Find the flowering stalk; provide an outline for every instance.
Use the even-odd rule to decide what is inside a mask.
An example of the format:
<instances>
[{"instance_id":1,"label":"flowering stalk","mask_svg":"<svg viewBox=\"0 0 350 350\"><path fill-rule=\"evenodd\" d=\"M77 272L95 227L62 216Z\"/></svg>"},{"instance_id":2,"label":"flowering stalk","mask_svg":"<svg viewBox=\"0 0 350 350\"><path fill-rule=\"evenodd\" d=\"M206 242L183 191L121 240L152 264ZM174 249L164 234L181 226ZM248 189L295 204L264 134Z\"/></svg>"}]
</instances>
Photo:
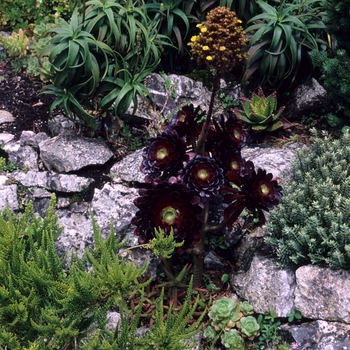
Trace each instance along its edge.
<instances>
[{"instance_id":1,"label":"flowering stalk","mask_svg":"<svg viewBox=\"0 0 350 350\"><path fill-rule=\"evenodd\" d=\"M140 244L147 243L155 237L155 228L161 229L168 235L173 232L175 241L185 243L175 249L177 253L190 252L194 257L194 286L199 287L202 283L205 248L205 238L207 233L222 230L226 225L230 231L234 222L245 208L257 214L261 223L265 222L262 210L270 210L277 204L281 194L281 188L276 180L272 179L272 175L260 170L256 172L251 162L245 162L240 153L241 147L245 144L246 138L242 128L232 116L226 119L212 120L214 99L218 89L220 78L235 64L239 64L243 58L240 52L246 41L240 22L228 8L218 7L209 13L206 21L199 25L200 34L191 38L191 51L199 63L206 63L214 75L213 88L208 112L203 122L203 114L199 107L195 108L191 105L182 107L173 117L163 133L151 139L143 151L143 159L140 170L146 174L144 187L139 190L140 197L136 198L134 203L139 209L131 222L136 226L134 233L138 235ZM208 225L210 202L224 191L224 202L229 205L225 208L223 221L215 225ZM192 144L193 152L186 151Z\"/></svg>"}]
</instances>

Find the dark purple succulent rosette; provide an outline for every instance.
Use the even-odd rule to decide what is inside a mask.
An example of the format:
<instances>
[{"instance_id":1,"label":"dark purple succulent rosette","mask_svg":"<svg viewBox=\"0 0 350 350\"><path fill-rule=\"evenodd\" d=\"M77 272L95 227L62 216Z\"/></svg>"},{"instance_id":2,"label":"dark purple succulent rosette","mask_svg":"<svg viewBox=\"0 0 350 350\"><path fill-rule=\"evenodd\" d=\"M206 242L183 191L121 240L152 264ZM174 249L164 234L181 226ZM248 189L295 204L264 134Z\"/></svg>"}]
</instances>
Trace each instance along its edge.
<instances>
[{"instance_id":1,"label":"dark purple succulent rosette","mask_svg":"<svg viewBox=\"0 0 350 350\"><path fill-rule=\"evenodd\" d=\"M175 130L168 130L159 135L149 140L148 144L144 149L142 155L143 158L140 169L143 173L150 174L151 178L175 174L183 167L183 162L187 160L188 156L186 153L186 144L184 138L180 138Z\"/></svg>"},{"instance_id":2,"label":"dark purple succulent rosette","mask_svg":"<svg viewBox=\"0 0 350 350\"><path fill-rule=\"evenodd\" d=\"M240 123L239 124L235 118L231 115L225 120L223 116L220 117L219 121L213 120L214 126L218 133L219 140L227 146L229 145L238 149L239 150L246 145L247 140L247 136Z\"/></svg>"},{"instance_id":3,"label":"dark purple succulent rosette","mask_svg":"<svg viewBox=\"0 0 350 350\"><path fill-rule=\"evenodd\" d=\"M182 107L173 117L171 121L168 125L166 130L176 130L180 137L186 137L186 144L191 144L194 139L199 136L202 128L203 121L201 121L202 117L204 116L204 112L199 108L201 107L194 108L193 103Z\"/></svg>"},{"instance_id":4,"label":"dark purple succulent rosette","mask_svg":"<svg viewBox=\"0 0 350 350\"><path fill-rule=\"evenodd\" d=\"M229 204L224 211L224 217L227 222L227 226L229 230L232 230L232 226L244 209L246 208L251 212L258 215L259 220L258 225L263 225L266 221L266 220L263 210L268 211L274 208L279 202L282 196L282 189L277 179L273 179L273 175L259 168L256 172L252 161L245 161L242 165L240 172L230 171L228 174L228 179L232 187L223 187L221 191L226 192L224 198L224 202Z\"/></svg>"},{"instance_id":5,"label":"dark purple succulent rosette","mask_svg":"<svg viewBox=\"0 0 350 350\"><path fill-rule=\"evenodd\" d=\"M211 198L218 195L220 192L221 186L223 185L224 181L223 169L219 167L219 166L215 159L205 156L196 155L185 164L183 169L181 173L181 177L182 181L186 186L190 190L194 190L201 198L204 203Z\"/></svg>"},{"instance_id":6,"label":"dark purple succulent rosette","mask_svg":"<svg viewBox=\"0 0 350 350\"><path fill-rule=\"evenodd\" d=\"M216 147L214 153L214 157L218 162L227 174L230 171L234 171L238 173L240 172L243 162L244 164L244 159L242 158L240 149L238 149L234 146L228 145L224 145L226 144L222 143Z\"/></svg>"},{"instance_id":7,"label":"dark purple succulent rosette","mask_svg":"<svg viewBox=\"0 0 350 350\"><path fill-rule=\"evenodd\" d=\"M154 232L154 228L162 228L168 235L173 227L174 237L177 242L184 241L184 245L176 250L178 253L182 253L193 244L199 243L200 237L200 232L202 225L202 207L200 204L200 198L196 195L194 191L188 191L182 184L174 182L172 183L156 181L144 188L139 190L140 197L135 199L134 203L139 209L131 221L136 227L134 231L135 235L139 236L139 244L146 243L155 237Z\"/></svg>"}]
</instances>

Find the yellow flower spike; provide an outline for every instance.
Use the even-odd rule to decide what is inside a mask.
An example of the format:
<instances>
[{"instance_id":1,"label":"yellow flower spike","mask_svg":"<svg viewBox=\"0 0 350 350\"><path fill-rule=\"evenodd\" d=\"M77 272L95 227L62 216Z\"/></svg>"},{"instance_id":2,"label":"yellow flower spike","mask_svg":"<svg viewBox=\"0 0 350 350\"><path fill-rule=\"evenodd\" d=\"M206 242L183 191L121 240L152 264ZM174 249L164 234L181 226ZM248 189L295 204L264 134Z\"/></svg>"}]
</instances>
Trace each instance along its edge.
<instances>
[{"instance_id":1,"label":"yellow flower spike","mask_svg":"<svg viewBox=\"0 0 350 350\"><path fill-rule=\"evenodd\" d=\"M242 21L238 19L237 22L238 23L242 23Z\"/></svg>"},{"instance_id":2,"label":"yellow flower spike","mask_svg":"<svg viewBox=\"0 0 350 350\"><path fill-rule=\"evenodd\" d=\"M191 38L191 42L195 42L196 41L198 37L196 36L192 36Z\"/></svg>"},{"instance_id":3,"label":"yellow flower spike","mask_svg":"<svg viewBox=\"0 0 350 350\"><path fill-rule=\"evenodd\" d=\"M226 49L226 47L224 46L222 46L218 49L221 51L225 51Z\"/></svg>"},{"instance_id":4,"label":"yellow flower spike","mask_svg":"<svg viewBox=\"0 0 350 350\"><path fill-rule=\"evenodd\" d=\"M204 46L201 48L205 51L209 50L209 47L208 46Z\"/></svg>"},{"instance_id":5,"label":"yellow flower spike","mask_svg":"<svg viewBox=\"0 0 350 350\"><path fill-rule=\"evenodd\" d=\"M202 26L202 24L200 23L196 25L197 28L201 28Z\"/></svg>"},{"instance_id":6,"label":"yellow flower spike","mask_svg":"<svg viewBox=\"0 0 350 350\"><path fill-rule=\"evenodd\" d=\"M213 60L213 57L212 56L208 56L207 55L206 60L211 61Z\"/></svg>"},{"instance_id":7,"label":"yellow flower spike","mask_svg":"<svg viewBox=\"0 0 350 350\"><path fill-rule=\"evenodd\" d=\"M204 27L200 29L202 33L203 33L207 32L207 28L205 27Z\"/></svg>"}]
</instances>

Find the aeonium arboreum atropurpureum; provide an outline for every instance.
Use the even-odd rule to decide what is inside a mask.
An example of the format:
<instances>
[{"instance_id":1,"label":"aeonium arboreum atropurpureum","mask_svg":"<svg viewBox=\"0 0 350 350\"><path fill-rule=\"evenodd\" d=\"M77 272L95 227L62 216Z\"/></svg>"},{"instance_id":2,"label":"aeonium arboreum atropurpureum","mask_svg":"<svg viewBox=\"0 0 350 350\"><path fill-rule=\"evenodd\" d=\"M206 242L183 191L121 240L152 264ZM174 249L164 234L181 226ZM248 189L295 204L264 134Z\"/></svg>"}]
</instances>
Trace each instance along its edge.
<instances>
[{"instance_id":1,"label":"aeonium arboreum atropurpureum","mask_svg":"<svg viewBox=\"0 0 350 350\"><path fill-rule=\"evenodd\" d=\"M202 112L191 105L185 107L177 112L163 133L151 139L143 151L142 158L141 171L145 173L145 183L139 191L140 197L136 198L134 203L139 209L131 222L136 226L135 233L139 238L140 243L143 244L154 238L154 228L162 228L167 234L173 228L175 241L184 241L184 245L176 251L181 254L186 250L194 254L204 254L204 247L203 240L207 232L220 230L226 225L228 229L232 231L232 226L244 209L248 209L258 218L259 224L265 223L264 211L269 211L277 204L282 195L282 189L277 179L273 179L272 174L260 169L256 171L253 163L242 158L241 149L245 142L245 135L241 126L229 116L226 120L222 117L212 125L208 134L204 155L197 154L192 147L186 149L186 145L195 145L199 135L193 132L193 128L187 128ZM207 221L212 199L223 193L223 200L227 205L224 210L223 221L214 225L209 225ZM178 136L178 129L182 136Z\"/></svg>"},{"instance_id":2,"label":"aeonium arboreum atropurpureum","mask_svg":"<svg viewBox=\"0 0 350 350\"><path fill-rule=\"evenodd\" d=\"M233 12L224 7L217 7L209 13L207 20L198 26L200 34L191 39L191 51L198 62L206 62L208 68L213 74L213 88L208 113L203 113L199 107L195 108L192 104L184 106L175 114L163 132L156 137L151 138L142 155L141 171L145 174L145 183L139 192L140 196L133 201L139 209L131 222L136 225L135 234L139 236L140 243L145 243L154 238L154 228L161 229L168 234L172 228L176 241L184 241L184 245L176 250L180 253L186 251L194 255L194 286L201 286L205 250L204 241L207 233L222 230L226 225L230 231L233 223L246 207L258 217L260 225L265 222L263 210L269 211L277 204L282 195L282 189L277 180L262 170L255 170L252 162L245 161L241 155L241 148L246 144L246 136L241 126L232 115L212 120L213 105L220 78L232 66L232 62L240 62L244 57L240 53L246 41L239 21ZM227 205L222 222L213 225L208 223L208 216L213 199L222 194ZM220 45L212 45L214 38L220 38ZM207 47L210 52L210 57L206 53Z\"/></svg>"}]
</instances>

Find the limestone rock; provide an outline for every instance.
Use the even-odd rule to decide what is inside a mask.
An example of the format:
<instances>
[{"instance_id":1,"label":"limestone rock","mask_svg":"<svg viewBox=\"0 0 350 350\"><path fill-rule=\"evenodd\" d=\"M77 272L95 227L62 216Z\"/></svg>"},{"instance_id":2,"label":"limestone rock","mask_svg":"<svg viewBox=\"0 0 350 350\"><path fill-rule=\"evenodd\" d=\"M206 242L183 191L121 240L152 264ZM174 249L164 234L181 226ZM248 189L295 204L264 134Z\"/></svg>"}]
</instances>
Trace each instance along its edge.
<instances>
[{"instance_id":1,"label":"limestone rock","mask_svg":"<svg viewBox=\"0 0 350 350\"><path fill-rule=\"evenodd\" d=\"M19 209L19 205L17 197L17 185L13 184L12 185L4 186L0 186L0 211L3 211L6 207L7 203L9 207L12 212L16 211Z\"/></svg>"},{"instance_id":2,"label":"limestone rock","mask_svg":"<svg viewBox=\"0 0 350 350\"><path fill-rule=\"evenodd\" d=\"M304 317L315 319L320 319L330 321L338 321L350 324L350 271L338 270L311 265L303 266L296 270L296 282L297 284L295 292L295 308L301 312Z\"/></svg>"},{"instance_id":3,"label":"limestone rock","mask_svg":"<svg viewBox=\"0 0 350 350\"><path fill-rule=\"evenodd\" d=\"M38 155L36 151L32 147L28 146L21 146L20 141L16 141L18 142L13 142L9 143L4 146L4 150L8 153L8 157L9 161L14 163L21 169L25 169L34 171L38 171Z\"/></svg>"},{"instance_id":4,"label":"limestone rock","mask_svg":"<svg viewBox=\"0 0 350 350\"><path fill-rule=\"evenodd\" d=\"M255 312L264 314L268 314L271 307L280 317L285 317L293 307L294 301L295 277L293 271L287 270L282 270L277 267L274 259L256 255L253 259L249 271L245 273L232 274L231 278L231 282L234 292L241 298L248 301L253 307Z\"/></svg>"},{"instance_id":5,"label":"limestone rock","mask_svg":"<svg viewBox=\"0 0 350 350\"><path fill-rule=\"evenodd\" d=\"M342 350L350 348L350 325L337 322L328 322L320 320L296 326L284 325L280 327L283 331L287 331L294 339L298 345L297 349L320 350Z\"/></svg>"},{"instance_id":6,"label":"limestone rock","mask_svg":"<svg viewBox=\"0 0 350 350\"><path fill-rule=\"evenodd\" d=\"M60 173L75 171L87 166L105 164L113 155L113 153L102 140L79 137L72 133L65 133L44 141L40 142L39 146L41 158L47 169L51 171L62 172Z\"/></svg>"},{"instance_id":7,"label":"limestone rock","mask_svg":"<svg viewBox=\"0 0 350 350\"><path fill-rule=\"evenodd\" d=\"M14 120L14 119L13 115L9 112L4 110L0 110L0 124L13 122Z\"/></svg>"},{"instance_id":8,"label":"limestone rock","mask_svg":"<svg viewBox=\"0 0 350 350\"><path fill-rule=\"evenodd\" d=\"M3 146L8 143L14 139L14 135L6 133L1 133L0 136L0 146Z\"/></svg>"},{"instance_id":9,"label":"limestone rock","mask_svg":"<svg viewBox=\"0 0 350 350\"><path fill-rule=\"evenodd\" d=\"M18 181L24 186L29 187L42 187L49 190L68 193L69 192L80 192L86 190L95 181L92 179L84 178L76 175L60 174L46 171L42 172L29 171L26 173L19 171L15 171L12 175L13 178Z\"/></svg>"},{"instance_id":10,"label":"limestone rock","mask_svg":"<svg viewBox=\"0 0 350 350\"><path fill-rule=\"evenodd\" d=\"M330 99L326 90L320 85L316 79L312 78L299 86L292 92L285 110L287 119L291 121L296 120L300 120L303 115L308 115L311 113L316 113L320 114L321 112L324 114L330 112L334 107Z\"/></svg>"}]
</instances>

